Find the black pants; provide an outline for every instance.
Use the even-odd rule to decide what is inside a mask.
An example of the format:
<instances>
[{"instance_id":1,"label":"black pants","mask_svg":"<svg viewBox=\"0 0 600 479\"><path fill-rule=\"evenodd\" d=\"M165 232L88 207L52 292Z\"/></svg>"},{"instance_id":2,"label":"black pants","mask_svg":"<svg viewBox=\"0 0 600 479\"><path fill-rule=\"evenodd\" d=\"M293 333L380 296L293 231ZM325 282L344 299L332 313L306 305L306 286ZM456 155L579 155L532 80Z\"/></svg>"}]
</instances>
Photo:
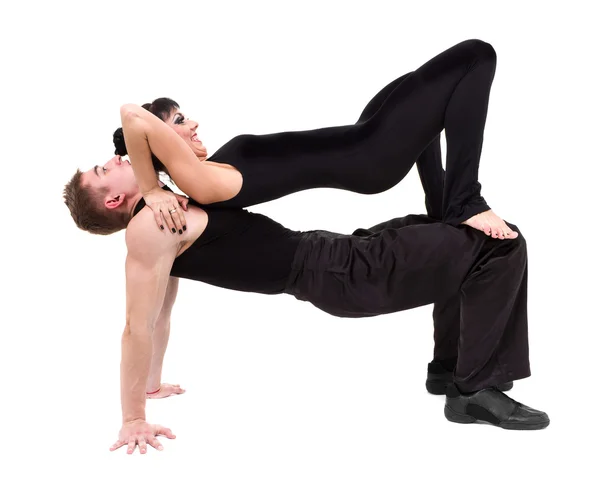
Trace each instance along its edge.
<instances>
[{"instance_id":1,"label":"black pants","mask_svg":"<svg viewBox=\"0 0 600 479\"><path fill-rule=\"evenodd\" d=\"M526 243L522 234L515 240L497 240L466 226L453 227L423 215L411 215L357 231L352 235L342 235L321 231L307 232L297 251L286 291L301 300L309 301L322 310L339 317L365 317L394 312L434 303L436 355L441 359L458 356L454 380L463 391L476 390L529 376L527 320L527 256Z\"/></svg>"},{"instance_id":2,"label":"black pants","mask_svg":"<svg viewBox=\"0 0 600 479\"><path fill-rule=\"evenodd\" d=\"M383 88L368 104L355 124L303 131L292 131L262 135L241 135L231 140L210 157L210 161L231 164L241 172L244 180L241 191L231 200L213 204L218 206L245 207L272 200L297 191L321 187L337 188L367 194L385 191L400 182L417 162L426 190L434 190L443 208L443 222L456 225L489 207L481 196L478 172L490 92L496 68L496 53L491 45L480 40L468 40L459 43L437 55L414 71L401 76ZM443 129L447 140L446 176L443 184L438 184L441 166L426 160L434 156Z\"/></svg>"}]
</instances>

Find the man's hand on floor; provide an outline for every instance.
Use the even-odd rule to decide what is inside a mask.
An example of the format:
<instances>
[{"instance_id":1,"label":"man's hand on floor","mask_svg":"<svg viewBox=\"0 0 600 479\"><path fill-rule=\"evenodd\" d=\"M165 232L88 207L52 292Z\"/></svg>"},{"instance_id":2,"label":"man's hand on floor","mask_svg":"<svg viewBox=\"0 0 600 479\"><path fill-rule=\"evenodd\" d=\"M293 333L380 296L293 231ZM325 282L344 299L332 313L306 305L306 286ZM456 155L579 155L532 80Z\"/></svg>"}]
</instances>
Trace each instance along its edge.
<instances>
[{"instance_id":1,"label":"man's hand on floor","mask_svg":"<svg viewBox=\"0 0 600 479\"><path fill-rule=\"evenodd\" d=\"M147 453L147 443L158 450L162 450L164 448L155 436L162 435L170 439L175 439L175 436L170 429L159 425L148 424L145 420L136 420L130 422L124 423L120 432L118 441L109 450L113 451L126 444L128 445L127 454L132 454L138 445L141 454Z\"/></svg>"},{"instance_id":2,"label":"man's hand on floor","mask_svg":"<svg viewBox=\"0 0 600 479\"><path fill-rule=\"evenodd\" d=\"M146 394L147 399L155 399L164 398L168 397L172 395L177 395L181 394L185 392L185 390L181 388L179 384L174 384L162 383L159 390L152 394Z\"/></svg>"}]
</instances>

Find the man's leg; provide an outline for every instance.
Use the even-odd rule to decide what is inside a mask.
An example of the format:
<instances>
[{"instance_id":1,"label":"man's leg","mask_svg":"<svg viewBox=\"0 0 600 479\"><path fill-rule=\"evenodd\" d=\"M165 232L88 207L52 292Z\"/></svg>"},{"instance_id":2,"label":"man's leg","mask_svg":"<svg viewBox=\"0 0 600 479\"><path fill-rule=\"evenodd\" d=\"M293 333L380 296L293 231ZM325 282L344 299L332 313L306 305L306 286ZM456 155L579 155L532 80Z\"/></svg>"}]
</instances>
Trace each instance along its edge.
<instances>
[{"instance_id":1,"label":"man's leg","mask_svg":"<svg viewBox=\"0 0 600 479\"><path fill-rule=\"evenodd\" d=\"M432 394L440 395L445 394L447 386L452 383L453 373L457 362L460 327L460 294L459 292L435 303L433 308L434 344L433 361L429 363L426 384L426 389ZM426 190L426 200L428 212L440 212L437 220L425 215L412 215L387 221L368 228L355 230L353 235L366 236L381 231L386 228L401 228L409 225L433 223L441 219L441 188L437 187L439 194L433 196L428 194L426 185L428 177L424 174L422 177L424 189ZM422 164L433 168L437 163L435 145L432 145L433 149L429 149L421 155ZM502 386L503 390L509 390L512 384ZM436 197L437 201L428 201ZM439 143L436 148L439 150Z\"/></svg>"},{"instance_id":2,"label":"man's leg","mask_svg":"<svg viewBox=\"0 0 600 479\"><path fill-rule=\"evenodd\" d=\"M513 224L509 226L520 233L518 239L507 241L489 241L484 244L475 263L461 287L460 307L461 311L458 355L453 384L447 390L445 413L448 420L460 423L471 423L480 420L508 429L542 429L550 423L547 414L518 403L498 390L498 386L509 381L530 377L527 318L527 252L525 238Z\"/></svg>"},{"instance_id":3,"label":"man's leg","mask_svg":"<svg viewBox=\"0 0 600 479\"><path fill-rule=\"evenodd\" d=\"M311 303L325 312L340 317L367 317L401 311L445 300L457 294L461 295L460 331L455 382L447 391L446 416L454 422L472 422L483 419L506 428L533 429L548 426L548 415L517 403L494 387L507 381L529 376L526 313L526 247L524 238L507 241L495 240L467 226L456 227L424 218L425 224L409 224L398 228L386 227L382 225L403 224L424 217L414 215L381 224L380 231L357 230L356 235L342 235L321 231L307 232L295 257L286 292Z\"/></svg>"},{"instance_id":4,"label":"man's leg","mask_svg":"<svg viewBox=\"0 0 600 479\"><path fill-rule=\"evenodd\" d=\"M530 376L528 353L527 298L527 252L525 239L521 233L517 239L508 241L491 241L485 243L476 262L461 287L461 303L460 334L457 363L454 382L462 392L469 392L492 386L496 386L501 383Z\"/></svg>"},{"instance_id":5,"label":"man's leg","mask_svg":"<svg viewBox=\"0 0 600 479\"><path fill-rule=\"evenodd\" d=\"M452 384L454 372L457 363L460 331L461 294L457 293L444 300L440 300L434 303L433 313L434 333L434 346L433 359L428 365L427 371L426 388L429 393L436 395L444 395L448 386ZM510 381L497 386L502 391L509 391L513 386L514 382Z\"/></svg>"}]
</instances>

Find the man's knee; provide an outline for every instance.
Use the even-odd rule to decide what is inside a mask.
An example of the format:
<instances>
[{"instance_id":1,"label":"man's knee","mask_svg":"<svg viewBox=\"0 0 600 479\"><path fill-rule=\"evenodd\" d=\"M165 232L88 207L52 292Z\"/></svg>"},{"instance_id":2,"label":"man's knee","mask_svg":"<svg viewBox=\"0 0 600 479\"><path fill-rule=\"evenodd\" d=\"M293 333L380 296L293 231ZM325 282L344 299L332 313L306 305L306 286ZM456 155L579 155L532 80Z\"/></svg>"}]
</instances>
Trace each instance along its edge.
<instances>
[{"instance_id":1,"label":"man's knee","mask_svg":"<svg viewBox=\"0 0 600 479\"><path fill-rule=\"evenodd\" d=\"M506 224L514 231L518 233L517 238L513 239L502 240L505 242L509 242L513 248L515 254L522 256L525 260L527 257L527 243L525 238L522 232L516 225L509 223Z\"/></svg>"}]
</instances>

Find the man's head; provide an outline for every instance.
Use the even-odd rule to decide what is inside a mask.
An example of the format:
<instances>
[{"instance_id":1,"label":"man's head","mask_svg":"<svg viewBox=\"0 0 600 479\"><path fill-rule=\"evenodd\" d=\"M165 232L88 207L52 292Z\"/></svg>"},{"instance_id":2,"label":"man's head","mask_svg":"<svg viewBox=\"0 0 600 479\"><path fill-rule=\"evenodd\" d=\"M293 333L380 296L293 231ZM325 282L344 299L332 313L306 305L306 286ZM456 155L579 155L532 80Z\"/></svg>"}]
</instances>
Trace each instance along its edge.
<instances>
[{"instance_id":1,"label":"man's head","mask_svg":"<svg viewBox=\"0 0 600 479\"><path fill-rule=\"evenodd\" d=\"M78 170L64 188L63 198L76 224L79 228L94 234L108 235L125 228L130 220L133 206L141 197L132 168L128 161L122 160L120 156L115 156L102 166L97 165L85 172Z\"/></svg>"}]
</instances>

